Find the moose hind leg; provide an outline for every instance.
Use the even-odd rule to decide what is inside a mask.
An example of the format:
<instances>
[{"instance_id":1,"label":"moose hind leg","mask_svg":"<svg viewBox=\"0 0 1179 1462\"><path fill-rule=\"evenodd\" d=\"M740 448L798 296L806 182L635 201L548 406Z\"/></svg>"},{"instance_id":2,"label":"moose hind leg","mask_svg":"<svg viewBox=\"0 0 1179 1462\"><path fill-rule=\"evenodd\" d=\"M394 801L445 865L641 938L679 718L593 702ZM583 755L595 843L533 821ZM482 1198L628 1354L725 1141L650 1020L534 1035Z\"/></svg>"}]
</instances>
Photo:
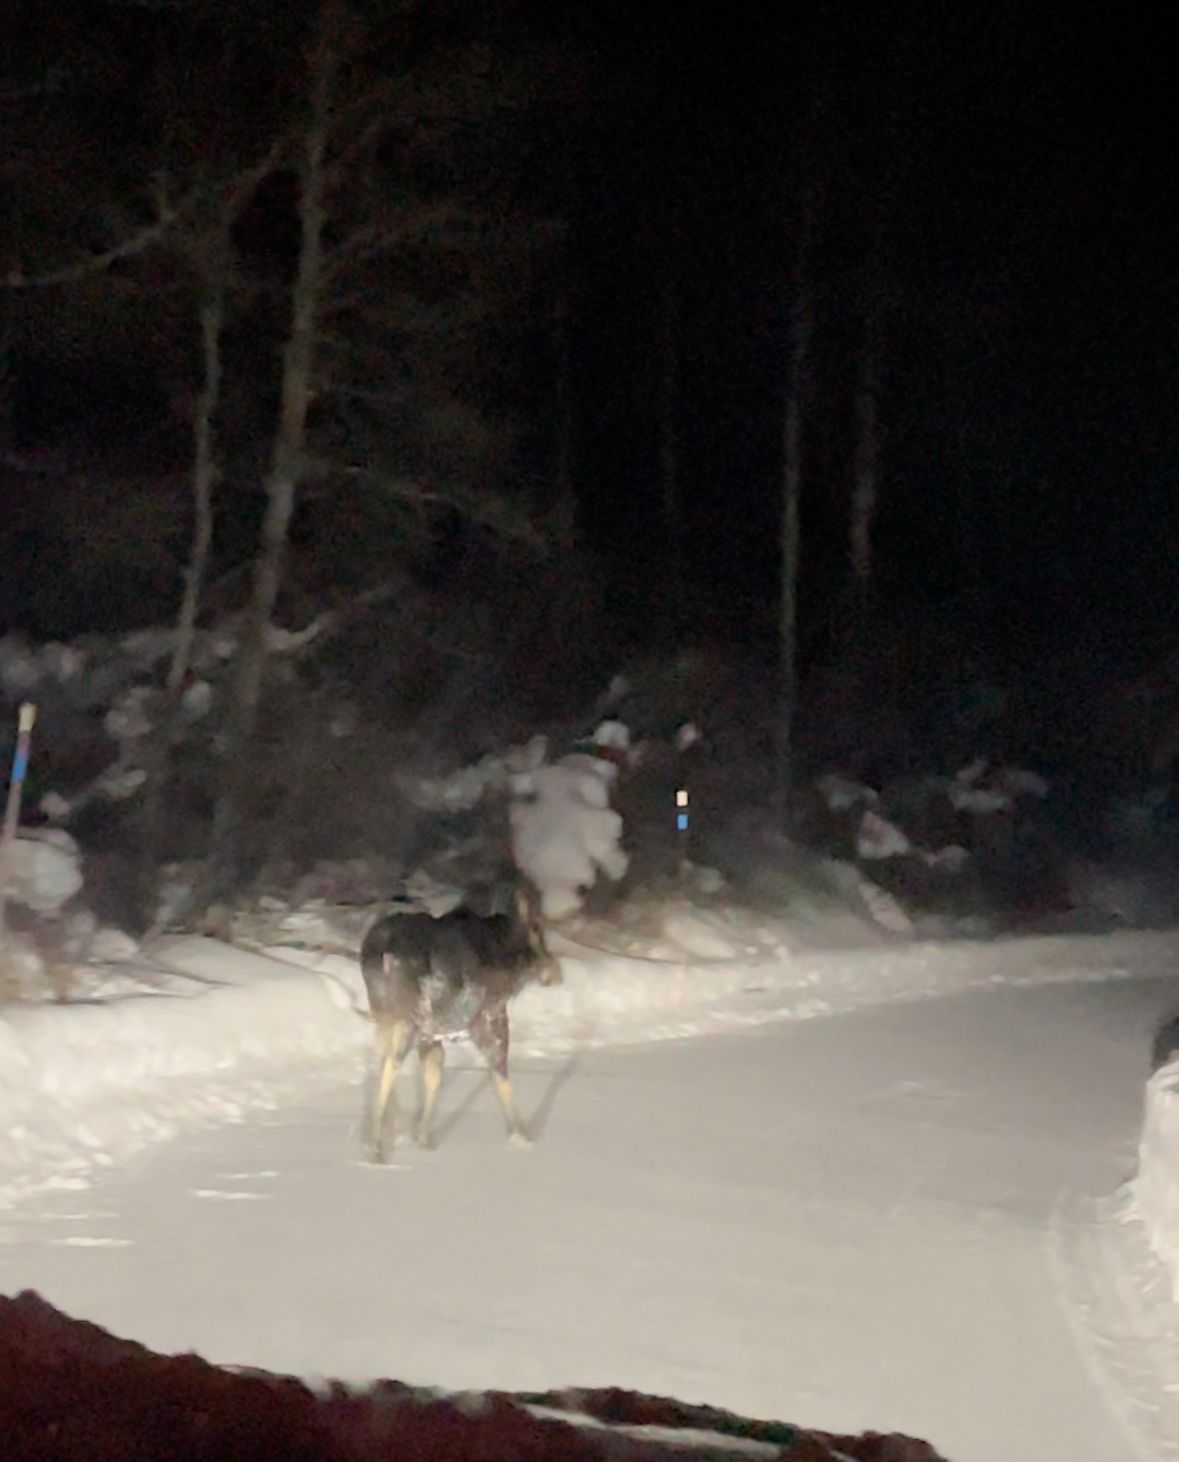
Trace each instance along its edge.
<instances>
[{"instance_id":1,"label":"moose hind leg","mask_svg":"<svg viewBox=\"0 0 1179 1462\"><path fill-rule=\"evenodd\" d=\"M440 1041L429 1041L418 1047L421 1067L422 1103L417 1123L416 1138L418 1145L424 1148L433 1148L432 1117L442 1078L444 1062L444 1047Z\"/></svg>"},{"instance_id":2,"label":"moose hind leg","mask_svg":"<svg viewBox=\"0 0 1179 1462\"><path fill-rule=\"evenodd\" d=\"M410 1045L413 1029L407 1020L381 1021L377 1028L377 1040L380 1064L371 1112L368 1151L373 1162L382 1163L386 1160L384 1137L387 1111L391 1107L395 1135L397 1123L397 1106L394 1090L398 1070Z\"/></svg>"},{"instance_id":3,"label":"moose hind leg","mask_svg":"<svg viewBox=\"0 0 1179 1462\"><path fill-rule=\"evenodd\" d=\"M489 1066L500 1105L507 1125L509 1141L516 1145L531 1145L531 1140L520 1121L508 1072L509 1028L506 1008L481 1014L471 1026L472 1039Z\"/></svg>"}]
</instances>

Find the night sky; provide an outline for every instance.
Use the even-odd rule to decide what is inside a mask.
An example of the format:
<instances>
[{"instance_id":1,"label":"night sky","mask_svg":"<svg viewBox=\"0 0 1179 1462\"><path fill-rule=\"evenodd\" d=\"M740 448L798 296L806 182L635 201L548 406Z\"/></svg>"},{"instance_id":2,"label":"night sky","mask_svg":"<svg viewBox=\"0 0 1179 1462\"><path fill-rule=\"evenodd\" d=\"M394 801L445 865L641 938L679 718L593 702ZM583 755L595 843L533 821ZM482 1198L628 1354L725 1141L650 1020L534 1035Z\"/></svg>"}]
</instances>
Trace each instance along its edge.
<instances>
[{"instance_id":1,"label":"night sky","mask_svg":"<svg viewBox=\"0 0 1179 1462\"><path fill-rule=\"evenodd\" d=\"M1176 377L1176 275L1169 195L1177 132L1161 36L1063 11L1045 20L976 7L864 17L840 6L786 7L776 21L756 7L485 6L480 21L529 53L560 56L563 81L517 161L534 202L567 221L566 271L579 521L619 613L655 627L667 563L660 516L657 425L661 292L673 281L680 371L676 421L694 633L769 643L773 631L783 398L798 196L809 178L823 197L816 257L816 387L806 429L803 604L816 654L844 567L852 392L865 300L883 298L879 584L890 612L947 618L1001 661L1047 652L1083 631L1108 655L1148 655L1172 633L1179 608ZM24 334L7 430L40 448L51 445L63 402L76 441L90 413L115 433L151 399L126 362L130 408L119 411L108 358L65 391L51 349L31 353ZM20 537L6 508L9 565L28 570L32 539ZM19 624L20 597L9 587L2 610ZM541 377L550 360L513 366ZM9 471L4 495L28 491Z\"/></svg>"}]
</instances>

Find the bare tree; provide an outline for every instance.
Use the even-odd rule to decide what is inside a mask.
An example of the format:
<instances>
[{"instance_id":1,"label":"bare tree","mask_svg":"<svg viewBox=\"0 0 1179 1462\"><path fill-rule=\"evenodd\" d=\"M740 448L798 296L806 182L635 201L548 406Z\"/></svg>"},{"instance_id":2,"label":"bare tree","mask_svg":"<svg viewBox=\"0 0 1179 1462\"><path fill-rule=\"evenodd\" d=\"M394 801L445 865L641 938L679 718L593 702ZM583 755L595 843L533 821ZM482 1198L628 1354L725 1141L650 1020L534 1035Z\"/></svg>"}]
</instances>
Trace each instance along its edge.
<instances>
[{"instance_id":1,"label":"bare tree","mask_svg":"<svg viewBox=\"0 0 1179 1462\"><path fill-rule=\"evenodd\" d=\"M874 291L864 314L863 334L858 363L854 402L854 432L851 505L849 529L849 556L854 618L861 632L873 581L873 535L880 494L879 400L881 387L882 307L878 291Z\"/></svg>"},{"instance_id":2,"label":"bare tree","mask_svg":"<svg viewBox=\"0 0 1179 1462\"><path fill-rule=\"evenodd\" d=\"M200 348L200 386L193 411L193 449L191 475L193 520L188 561L183 572L183 589L177 624L177 634L166 682L168 692L176 693L185 681L191 663L193 642L212 546L214 527L214 492L221 473L215 446L215 421L221 405L224 371L222 348L234 276L233 233L243 211L264 181L279 167L291 145L291 138L279 137L261 159L222 187L206 181L202 189L202 202L191 224L178 232L178 248L190 264L197 283L197 312Z\"/></svg>"},{"instance_id":3,"label":"bare tree","mask_svg":"<svg viewBox=\"0 0 1179 1462\"><path fill-rule=\"evenodd\" d=\"M166 199L161 192L157 192L158 213L156 217L110 248L69 261L52 269L29 274L18 264L10 268L4 282L9 289L49 288L71 284L102 273L164 243L183 211L183 205Z\"/></svg>"},{"instance_id":4,"label":"bare tree","mask_svg":"<svg viewBox=\"0 0 1179 1462\"><path fill-rule=\"evenodd\" d=\"M776 790L780 808L787 807L794 776L794 734L798 694L797 645L797 610L801 552L800 509L804 475L804 430L812 370L812 343L815 324L814 257L820 199L813 170L803 182L788 328L788 369L783 426L782 465L782 504L779 545L778 692L779 705L776 721Z\"/></svg>"},{"instance_id":5,"label":"bare tree","mask_svg":"<svg viewBox=\"0 0 1179 1462\"><path fill-rule=\"evenodd\" d=\"M571 519L576 499L575 439L577 424L571 366L570 313L569 286L566 278L556 286L553 335L554 381L555 475L559 510Z\"/></svg>"},{"instance_id":6,"label":"bare tree","mask_svg":"<svg viewBox=\"0 0 1179 1462\"><path fill-rule=\"evenodd\" d=\"M669 269L660 283L659 346L660 350L658 416L659 469L664 530L667 536L667 560L669 567L669 616L673 632L677 634L683 630L686 604L684 523L681 498L679 424L680 367L679 352L679 298L673 273Z\"/></svg>"},{"instance_id":7,"label":"bare tree","mask_svg":"<svg viewBox=\"0 0 1179 1462\"><path fill-rule=\"evenodd\" d=\"M291 293L290 324L283 354L279 412L270 470L265 484L266 504L251 593L238 654L227 742L228 763L215 808L211 868L214 887L233 873L240 854L239 834L251 771L251 747L256 728L273 613L277 601L290 526L305 465L308 409L313 387L318 318L324 266L326 161L337 76L345 43L343 14L335 4L324 6L319 33L310 58L309 98L298 163L298 208L299 252Z\"/></svg>"},{"instance_id":8,"label":"bare tree","mask_svg":"<svg viewBox=\"0 0 1179 1462\"><path fill-rule=\"evenodd\" d=\"M896 203L895 180L901 154L889 114L875 141L872 178L863 191L866 234L863 244L865 261L860 291L860 345L854 386L852 480L848 542L850 605L846 634L859 652L865 652L875 575L874 537L881 492L881 445L880 412L887 336L896 303L892 265L892 226Z\"/></svg>"},{"instance_id":9,"label":"bare tree","mask_svg":"<svg viewBox=\"0 0 1179 1462\"><path fill-rule=\"evenodd\" d=\"M205 236L197 261L199 281L198 313L202 370L202 382L195 406L193 425L192 496L193 525L189 558L183 574L184 585L177 625L177 634L166 682L169 692L176 692L182 685L190 667L194 635L212 543L214 524L213 494L219 475L214 439L214 421L220 404L223 374L222 343L232 262L230 237L235 214L228 209L220 213Z\"/></svg>"}]
</instances>

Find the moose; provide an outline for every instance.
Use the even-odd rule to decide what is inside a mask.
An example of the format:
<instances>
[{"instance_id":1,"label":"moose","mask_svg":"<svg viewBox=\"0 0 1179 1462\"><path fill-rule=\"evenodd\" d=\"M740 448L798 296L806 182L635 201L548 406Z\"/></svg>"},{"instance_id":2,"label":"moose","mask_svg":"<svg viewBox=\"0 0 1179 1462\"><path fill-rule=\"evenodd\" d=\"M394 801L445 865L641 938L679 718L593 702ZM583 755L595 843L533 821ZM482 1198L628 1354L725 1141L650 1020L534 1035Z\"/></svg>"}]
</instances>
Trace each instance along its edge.
<instances>
[{"instance_id":1,"label":"moose","mask_svg":"<svg viewBox=\"0 0 1179 1462\"><path fill-rule=\"evenodd\" d=\"M362 943L360 961L376 1035L378 1066L369 1119L368 1155L376 1164L386 1162L385 1128L391 1106L395 1141L398 1116L394 1087L397 1074L412 1045L416 1044L420 1061L421 1103L414 1134L419 1147L433 1147L432 1117L443 1073L445 1040L468 1036L487 1062L508 1129L509 1140L522 1146L530 1143L516 1110L508 1070L509 1034L508 1003L527 983L554 984L561 978L557 962L547 949L535 890L517 875L503 889L491 890L485 902L469 895L462 905L439 917L413 910L387 912L369 930ZM491 911L506 901L506 911Z\"/></svg>"}]
</instances>

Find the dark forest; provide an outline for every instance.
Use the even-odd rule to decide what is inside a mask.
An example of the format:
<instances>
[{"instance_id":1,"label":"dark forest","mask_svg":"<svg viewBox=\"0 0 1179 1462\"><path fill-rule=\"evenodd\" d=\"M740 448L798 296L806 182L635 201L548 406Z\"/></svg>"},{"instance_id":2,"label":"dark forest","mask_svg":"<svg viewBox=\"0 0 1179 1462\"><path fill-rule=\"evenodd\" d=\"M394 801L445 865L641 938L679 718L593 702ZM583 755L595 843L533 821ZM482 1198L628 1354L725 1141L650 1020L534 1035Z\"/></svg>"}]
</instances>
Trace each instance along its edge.
<instances>
[{"instance_id":1,"label":"dark forest","mask_svg":"<svg viewBox=\"0 0 1179 1462\"><path fill-rule=\"evenodd\" d=\"M1175 269L1164 173L1175 128L1151 37L1082 17L861 14L839 5L765 16L709 7L673 17L664 7L353 3L270 5L95 0L83 7L17 6L8 28L0 189L3 554L0 624L18 642L72 641L177 625L161 692L193 679L192 636L243 625L218 687L220 768L193 806L242 804L255 741L346 699L450 763L529 731L586 722L612 675L629 666L650 692L641 736L672 714L713 718L712 749L759 798L833 765L870 783L984 756L1025 761L1097 797L1146 794L1166 801L1179 724L1175 661L1179 500L1173 488ZM276 676L275 635L313 646Z\"/></svg>"}]
</instances>

